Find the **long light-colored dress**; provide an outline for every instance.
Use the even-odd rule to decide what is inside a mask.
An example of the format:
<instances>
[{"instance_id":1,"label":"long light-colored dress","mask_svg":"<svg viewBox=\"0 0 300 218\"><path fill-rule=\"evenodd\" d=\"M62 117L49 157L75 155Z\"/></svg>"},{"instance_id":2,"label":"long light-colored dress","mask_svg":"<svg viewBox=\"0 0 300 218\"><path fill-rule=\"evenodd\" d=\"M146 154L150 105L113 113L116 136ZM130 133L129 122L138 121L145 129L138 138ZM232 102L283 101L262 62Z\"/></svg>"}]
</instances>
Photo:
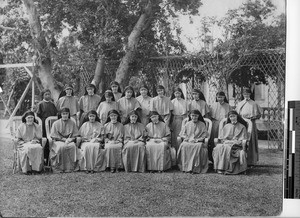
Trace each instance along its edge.
<instances>
[{"instance_id":1,"label":"long light-colored dress","mask_svg":"<svg viewBox=\"0 0 300 218\"><path fill-rule=\"evenodd\" d=\"M100 122L104 125L107 120L108 116L108 112L111 110L117 110L118 112L118 106L117 102L113 101L109 103L109 102L104 101L100 103L97 109L97 111L96 111L99 116L100 120Z\"/></svg>"},{"instance_id":2,"label":"long light-colored dress","mask_svg":"<svg viewBox=\"0 0 300 218\"><path fill-rule=\"evenodd\" d=\"M59 98L56 104L57 110L59 111L63 108L69 108L70 112L70 116L74 117L76 121L76 114L79 110L79 105L77 99L73 96L64 96L60 98Z\"/></svg>"},{"instance_id":3,"label":"long light-colored dress","mask_svg":"<svg viewBox=\"0 0 300 218\"><path fill-rule=\"evenodd\" d=\"M86 95L82 96L79 100L79 109L83 111L83 113L81 114L79 126L81 126L83 123L85 117L90 110L94 110L96 111L100 102L101 98L99 95L95 94L91 95Z\"/></svg>"},{"instance_id":4,"label":"long light-colored dress","mask_svg":"<svg viewBox=\"0 0 300 218\"><path fill-rule=\"evenodd\" d=\"M262 111L261 107L254 101L250 99L251 100L246 101L244 98L244 100L238 103L237 106L236 110L242 117L246 118L251 119L252 123L252 128L249 145L247 152L247 161L248 165L255 165L259 159L258 148L258 136L256 124L255 120L260 118Z\"/></svg>"},{"instance_id":5,"label":"long light-colored dress","mask_svg":"<svg viewBox=\"0 0 300 218\"><path fill-rule=\"evenodd\" d=\"M122 155L124 167L126 172L132 171L135 172L145 172L146 165L145 150L145 144L143 138L143 137L145 130L145 126L141 123L129 123L124 126L125 131L124 140L124 147L122 151Z\"/></svg>"},{"instance_id":6,"label":"long light-colored dress","mask_svg":"<svg viewBox=\"0 0 300 218\"><path fill-rule=\"evenodd\" d=\"M167 126L169 126L170 122L171 115L171 111L174 109L173 106L173 105L169 97L164 96L160 97L161 96L157 96L152 99L151 107L151 111L155 111L159 113L162 117Z\"/></svg>"},{"instance_id":7,"label":"long light-colored dress","mask_svg":"<svg viewBox=\"0 0 300 218\"><path fill-rule=\"evenodd\" d=\"M247 169L247 164L246 155L242 147L242 140L247 139L247 131L245 126L240 123L233 124L228 122L223 128L219 139L224 140L224 142L216 145L213 151L214 167L215 170L220 170L225 172L229 174L237 174L242 172Z\"/></svg>"},{"instance_id":8,"label":"long light-colored dress","mask_svg":"<svg viewBox=\"0 0 300 218\"><path fill-rule=\"evenodd\" d=\"M192 140L205 139L208 135L205 123L199 121L195 123L192 121L188 121L183 127L182 131L181 131L180 135L183 139L187 139L188 141L183 141L180 145L177 156L178 164L180 170L185 172L202 173L206 173L208 169L208 152L207 148L203 142L189 142Z\"/></svg>"},{"instance_id":9,"label":"long light-colored dress","mask_svg":"<svg viewBox=\"0 0 300 218\"><path fill-rule=\"evenodd\" d=\"M123 168L122 159L122 151L124 132L124 126L120 122L114 123L110 122L104 125L104 133L106 137L109 135L109 141L105 143L105 147L106 153L105 155L106 167L115 168L120 169L118 168ZM117 141L117 143L114 142Z\"/></svg>"},{"instance_id":10,"label":"long light-colored dress","mask_svg":"<svg viewBox=\"0 0 300 218\"><path fill-rule=\"evenodd\" d=\"M139 102L141 106L142 112L141 110L141 115L140 120L141 118L141 122L145 127L149 122L149 118L150 110L152 99L152 98L148 96L144 97L141 95L137 97L136 98Z\"/></svg>"},{"instance_id":11,"label":"long light-colored dress","mask_svg":"<svg viewBox=\"0 0 300 218\"><path fill-rule=\"evenodd\" d=\"M198 110L200 111L202 116L205 117L209 112L210 111L209 108L208 104L204 101L200 99L201 100L195 101L197 100L192 100L189 104L189 112L191 112L193 110Z\"/></svg>"},{"instance_id":12,"label":"long light-colored dress","mask_svg":"<svg viewBox=\"0 0 300 218\"><path fill-rule=\"evenodd\" d=\"M160 121L159 122L155 124L151 121L146 127L146 132L147 130L149 140L146 143L146 153L147 165L147 169L152 171L163 171L168 169L171 168L171 155L169 143L170 137L170 129L164 122ZM162 140L159 142L155 142L156 138Z\"/></svg>"},{"instance_id":13,"label":"long light-colored dress","mask_svg":"<svg viewBox=\"0 0 300 218\"><path fill-rule=\"evenodd\" d=\"M32 139L39 140L42 138L42 131L41 126L40 126L35 123L31 124L33 125L28 125L24 123L22 123L18 128L16 134L17 139L18 137L18 143L23 142L22 147L18 149L18 158L19 162L18 164L21 169L23 173L27 173L27 171L41 171L43 167L43 159L44 161L43 152L43 148L40 143L31 143Z\"/></svg>"},{"instance_id":14,"label":"long light-colored dress","mask_svg":"<svg viewBox=\"0 0 300 218\"><path fill-rule=\"evenodd\" d=\"M136 98L131 97L131 98L122 97L117 101L119 110L120 111L120 115L122 123L124 123L128 115L132 110L137 110L135 109L141 108L141 106L139 102Z\"/></svg>"},{"instance_id":15,"label":"long light-colored dress","mask_svg":"<svg viewBox=\"0 0 300 218\"><path fill-rule=\"evenodd\" d=\"M97 171L104 171L106 167L105 158L105 151L101 146L100 142L91 142L91 140L96 138L99 137L104 134L104 129L103 125L99 122L98 121L92 122L94 123L88 121L88 122L83 123L79 131L79 134L82 138L81 148L80 149L82 154L82 158L79 162L79 164L80 170Z\"/></svg>"},{"instance_id":16,"label":"long light-colored dress","mask_svg":"<svg viewBox=\"0 0 300 218\"><path fill-rule=\"evenodd\" d=\"M175 146L176 151L178 151L179 147L179 146L177 143L177 137L178 137L181 130L182 124L183 119L187 118L188 110L188 104L184 99L180 98L179 100L176 98L171 101L174 109L172 113L173 113L173 120L171 126L172 132L171 143L174 148Z\"/></svg>"},{"instance_id":17,"label":"long light-colored dress","mask_svg":"<svg viewBox=\"0 0 300 218\"><path fill-rule=\"evenodd\" d=\"M80 152L74 142L67 143L59 140L63 138L75 138L78 134L78 129L75 123L70 119L64 120L60 119L55 121L52 126L50 135L53 141L50 152L50 157L52 168L54 172L69 172L74 171L78 160L82 159L81 158Z\"/></svg>"}]
</instances>

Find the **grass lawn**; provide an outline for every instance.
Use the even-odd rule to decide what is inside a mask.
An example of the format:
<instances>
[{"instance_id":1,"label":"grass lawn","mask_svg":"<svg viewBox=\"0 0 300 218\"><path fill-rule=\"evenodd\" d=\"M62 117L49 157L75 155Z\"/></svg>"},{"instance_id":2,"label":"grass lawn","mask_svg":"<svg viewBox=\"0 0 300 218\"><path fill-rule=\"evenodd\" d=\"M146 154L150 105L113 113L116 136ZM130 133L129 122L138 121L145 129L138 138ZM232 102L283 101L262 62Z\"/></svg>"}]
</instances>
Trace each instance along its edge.
<instances>
[{"instance_id":1,"label":"grass lawn","mask_svg":"<svg viewBox=\"0 0 300 218\"><path fill-rule=\"evenodd\" d=\"M0 173L1 177L0 210L4 217L53 216L182 216L271 216L280 215L282 208L282 151L264 149L260 149L260 165L248 171L248 175L241 175L233 176L216 174L211 172L197 175L186 174L173 170L160 174L140 173L128 173L122 172L113 174L106 172L91 174L80 172L65 174L55 174L47 173L29 176L17 173L12 175L12 157L11 140L0 138Z\"/></svg>"}]
</instances>

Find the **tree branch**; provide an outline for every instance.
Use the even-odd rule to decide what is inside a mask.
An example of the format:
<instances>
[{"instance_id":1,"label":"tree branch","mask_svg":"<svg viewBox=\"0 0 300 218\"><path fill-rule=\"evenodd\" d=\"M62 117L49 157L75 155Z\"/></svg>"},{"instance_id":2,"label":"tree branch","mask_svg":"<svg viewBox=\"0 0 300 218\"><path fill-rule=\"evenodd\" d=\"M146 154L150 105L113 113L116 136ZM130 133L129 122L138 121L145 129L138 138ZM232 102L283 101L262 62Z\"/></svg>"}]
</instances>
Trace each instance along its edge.
<instances>
[{"instance_id":1,"label":"tree branch","mask_svg":"<svg viewBox=\"0 0 300 218\"><path fill-rule=\"evenodd\" d=\"M13 31L17 31L18 29L17 28L2 26L4 25L0 25L0 29L9 30Z\"/></svg>"}]
</instances>

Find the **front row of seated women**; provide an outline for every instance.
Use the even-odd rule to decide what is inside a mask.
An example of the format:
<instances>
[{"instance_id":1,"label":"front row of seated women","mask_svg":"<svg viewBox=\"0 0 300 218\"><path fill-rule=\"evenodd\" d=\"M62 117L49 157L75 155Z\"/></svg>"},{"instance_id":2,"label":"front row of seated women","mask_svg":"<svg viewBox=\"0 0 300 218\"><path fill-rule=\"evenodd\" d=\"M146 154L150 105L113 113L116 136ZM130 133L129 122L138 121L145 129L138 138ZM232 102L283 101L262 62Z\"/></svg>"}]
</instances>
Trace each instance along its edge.
<instances>
[{"instance_id":1,"label":"front row of seated women","mask_svg":"<svg viewBox=\"0 0 300 218\"><path fill-rule=\"evenodd\" d=\"M54 122L52 126L50 135L51 139L50 161L53 172L69 172L81 170L90 173L103 171L109 168L111 172L116 172L120 169L125 169L126 172L145 172L146 168L150 172L156 171L162 172L172 167L170 138L171 134L169 127L165 124L160 115L155 111L150 112L150 118L151 122L145 126L141 124L137 111L130 112L124 125L120 122L120 116L117 110L110 110L107 121L104 125L100 123L97 113L93 110L88 113L88 118L78 131L75 122L70 119L70 112L68 108L61 109L61 118ZM247 169L247 165L244 140L247 140L247 123L235 111L231 111L228 115L227 123L224 127L219 138L219 141L213 151L214 169L219 173L237 174L243 172ZM183 124L178 140L179 148L177 154L177 163L180 170L184 172L195 173L206 173L208 169L208 140L209 134L204 120L199 110L192 110L189 117L189 121ZM19 163L23 173L29 173L33 171L41 171L43 166L43 149L40 142L42 135L41 127L34 123L34 112L27 112L24 116L21 124L18 130L17 135L19 146Z\"/></svg>"}]
</instances>

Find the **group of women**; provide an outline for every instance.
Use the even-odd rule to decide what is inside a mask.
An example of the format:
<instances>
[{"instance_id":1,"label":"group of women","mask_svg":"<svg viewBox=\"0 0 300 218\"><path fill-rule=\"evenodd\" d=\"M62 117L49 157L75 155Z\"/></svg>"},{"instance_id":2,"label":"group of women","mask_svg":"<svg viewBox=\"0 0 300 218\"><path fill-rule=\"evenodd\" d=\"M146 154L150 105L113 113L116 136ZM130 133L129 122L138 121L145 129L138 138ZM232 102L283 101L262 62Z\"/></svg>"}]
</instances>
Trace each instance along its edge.
<instances>
[{"instance_id":1,"label":"group of women","mask_svg":"<svg viewBox=\"0 0 300 218\"><path fill-rule=\"evenodd\" d=\"M209 107L201 90L194 89L192 93L193 99L189 102L185 99L181 88L176 88L170 98L165 95L165 88L159 84L156 88L157 96L152 98L146 85L140 86L138 98L132 87L126 86L122 94L118 82L112 82L109 90L105 91L102 97L96 94L96 87L90 83L85 89L85 93L78 101L74 96L72 85L66 85L55 105L51 99L51 91L45 90L42 94L43 100L38 104L36 114L42 121L42 127L34 123L35 113L30 111L25 113L17 133L19 148L19 163L23 173L29 174L41 171L44 163L44 157L49 159L53 172L62 172L83 171L90 173L109 170L113 173L123 169L127 172L162 172L176 166L182 171L189 173L207 173L209 162L213 163L214 170L219 173L237 174L245 171L248 165L254 165L258 160L257 132L254 120L260 118L261 110L257 103L250 99L250 89L243 89L244 100L237 105L236 111L232 110L223 92L218 92L216 96L216 102ZM43 148L40 143L42 136L46 138L45 127L46 117L57 115L59 119L53 123L47 147ZM247 123L243 118L252 119L252 134L248 138ZM208 133L205 118L212 119L212 135ZM219 122L227 116L227 121L219 136ZM243 141L250 139L250 143L247 152ZM219 138L219 142L214 147L213 138ZM203 142L206 138L210 138L209 144Z\"/></svg>"}]
</instances>

